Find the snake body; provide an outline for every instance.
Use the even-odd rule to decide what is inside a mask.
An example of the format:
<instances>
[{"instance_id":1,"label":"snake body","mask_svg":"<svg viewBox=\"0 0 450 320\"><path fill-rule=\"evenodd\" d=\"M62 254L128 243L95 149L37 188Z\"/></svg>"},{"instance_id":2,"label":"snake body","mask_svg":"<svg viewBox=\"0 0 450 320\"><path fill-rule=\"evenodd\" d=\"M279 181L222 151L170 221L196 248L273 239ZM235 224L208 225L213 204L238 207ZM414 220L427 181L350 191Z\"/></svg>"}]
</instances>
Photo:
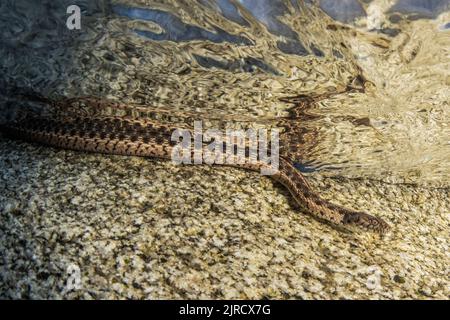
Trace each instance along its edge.
<instances>
[{"instance_id":1,"label":"snake body","mask_svg":"<svg viewBox=\"0 0 450 320\"><path fill-rule=\"evenodd\" d=\"M88 115L56 116L55 117L30 114L26 114L0 126L1 131L9 137L66 149L109 154L148 157L164 159L171 159L172 151L177 142L171 141L171 133L177 128L154 121L135 119L125 116L100 116L93 114ZM290 192L298 204L305 208L309 213L319 218L338 225L356 225L365 229L380 233L384 233L389 229L389 225L381 219L363 212L354 211L331 203L321 198L310 186L305 178L289 159L281 156L279 160L279 170L271 177L283 184ZM235 164L234 166L255 171L269 165L264 162L258 161L253 163Z\"/></svg>"}]
</instances>

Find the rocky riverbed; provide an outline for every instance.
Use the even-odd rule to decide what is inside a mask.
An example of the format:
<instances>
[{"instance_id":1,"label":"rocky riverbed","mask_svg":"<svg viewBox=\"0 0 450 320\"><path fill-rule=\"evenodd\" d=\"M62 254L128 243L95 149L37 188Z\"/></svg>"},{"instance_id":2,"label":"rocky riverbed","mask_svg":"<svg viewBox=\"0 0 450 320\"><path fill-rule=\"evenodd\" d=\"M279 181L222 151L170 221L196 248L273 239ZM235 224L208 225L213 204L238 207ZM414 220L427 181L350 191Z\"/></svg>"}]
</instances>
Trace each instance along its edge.
<instances>
[{"instance_id":1,"label":"rocky riverbed","mask_svg":"<svg viewBox=\"0 0 450 320\"><path fill-rule=\"evenodd\" d=\"M392 225L392 232L384 237L362 231L341 230L316 220L297 208L284 188L259 174L230 168L199 166L183 166L141 158L97 155L60 150L0 139L0 253L0 298L136 298L156 299L205 298L348 299L383 298L448 299L450 294L448 258L450 201L448 189L386 184L375 181L325 177L315 174L309 177L314 188L326 198L340 204L368 211L382 217Z\"/></svg>"}]
</instances>

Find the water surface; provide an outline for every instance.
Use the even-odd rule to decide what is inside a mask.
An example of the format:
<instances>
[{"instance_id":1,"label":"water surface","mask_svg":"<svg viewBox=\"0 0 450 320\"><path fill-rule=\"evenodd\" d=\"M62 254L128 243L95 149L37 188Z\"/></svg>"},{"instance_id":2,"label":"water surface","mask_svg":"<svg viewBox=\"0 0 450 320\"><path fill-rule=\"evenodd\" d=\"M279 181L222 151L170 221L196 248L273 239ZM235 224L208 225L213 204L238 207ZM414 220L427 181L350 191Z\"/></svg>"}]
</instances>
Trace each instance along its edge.
<instances>
[{"instance_id":1,"label":"water surface","mask_svg":"<svg viewBox=\"0 0 450 320\"><path fill-rule=\"evenodd\" d=\"M306 171L357 178L363 177L397 183L404 182L448 187L450 179L449 103L450 65L449 1L386 1L271 1L267 0L131 1L41 1L37 2L5 0L0 5L0 66L1 70L0 83L4 113L13 108L7 101L17 88L25 88L49 97L94 96L142 106L150 109L192 114L197 119L233 119L244 127L253 121L285 130L283 152ZM69 30L66 26L66 7L75 3L82 8L81 30ZM219 120L211 120L211 125L219 125Z\"/></svg>"}]
</instances>

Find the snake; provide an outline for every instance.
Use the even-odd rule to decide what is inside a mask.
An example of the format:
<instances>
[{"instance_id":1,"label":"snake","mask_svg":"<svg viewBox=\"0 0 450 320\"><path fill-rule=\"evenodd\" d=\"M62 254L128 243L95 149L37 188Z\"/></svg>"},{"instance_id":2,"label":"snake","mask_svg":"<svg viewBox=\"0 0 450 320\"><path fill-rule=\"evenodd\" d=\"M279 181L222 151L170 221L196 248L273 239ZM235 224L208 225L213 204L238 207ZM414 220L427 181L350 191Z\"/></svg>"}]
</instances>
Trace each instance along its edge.
<instances>
[{"instance_id":1,"label":"snake","mask_svg":"<svg viewBox=\"0 0 450 320\"><path fill-rule=\"evenodd\" d=\"M0 124L0 131L7 137L54 147L78 151L128 156L135 156L169 160L177 143L171 139L173 131L179 127L160 121L133 117L128 114L116 115L105 115L100 112L106 106L115 109L124 109L121 104L98 103L96 99L84 98L73 98L50 103L54 107L52 113L46 114L37 114L33 112L25 112L4 123ZM313 189L303 174L296 167L294 162L287 157L279 155L279 169L270 177L287 188L296 202L310 214L320 220L339 226L353 226L384 235L391 227L382 219L364 212L350 209L334 204L318 195ZM267 162L258 160L250 163L239 163L232 166L253 171L258 171L268 166ZM87 111L83 109L86 105L95 106ZM76 112L67 110L73 109L74 104L78 107Z\"/></svg>"}]
</instances>

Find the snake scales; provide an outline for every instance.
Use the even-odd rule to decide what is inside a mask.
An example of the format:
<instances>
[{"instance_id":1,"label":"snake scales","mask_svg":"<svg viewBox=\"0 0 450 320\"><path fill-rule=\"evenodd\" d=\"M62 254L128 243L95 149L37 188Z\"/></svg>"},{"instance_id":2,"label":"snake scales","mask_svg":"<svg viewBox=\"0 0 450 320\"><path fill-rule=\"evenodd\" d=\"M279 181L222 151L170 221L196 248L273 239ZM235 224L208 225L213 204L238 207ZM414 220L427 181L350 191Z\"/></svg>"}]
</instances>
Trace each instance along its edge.
<instances>
[{"instance_id":1,"label":"snake scales","mask_svg":"<svg viewBox=\"0 0 450 320\"><path fill-rule=\"evenodd\" d=\"M99 115L99 111L106 107L121 108L121 104L110 105L88 98L84 101L96 107L89 112L80 112L86 104L78 103L84 99L80 98L50 103L54 111L52 115L38 115L31 113L25 113L0 126L1 131L9 137L43 144L55 147L90 152L134 156L150 157L164 159L171 159L172 151L176 143L171 140L171 134L177 127L163 124L157 121L137 119L126 115L118 116L109 116ZM287 157L280 156L279 163L279 170L272 177L286 187L298 203L314 216L338 225L354 225L383 234L389 229L389 225L381 219L362 212L351 210L331 203L321 198L312 189L305 178ZM264 166L269 166L264 162L259 161L255 163L236 164L235 166L251 170L259 170ZM77 113L68 110L69 105L73 107L72 102L77 104Z\"/></svg>"}]
</instances>

